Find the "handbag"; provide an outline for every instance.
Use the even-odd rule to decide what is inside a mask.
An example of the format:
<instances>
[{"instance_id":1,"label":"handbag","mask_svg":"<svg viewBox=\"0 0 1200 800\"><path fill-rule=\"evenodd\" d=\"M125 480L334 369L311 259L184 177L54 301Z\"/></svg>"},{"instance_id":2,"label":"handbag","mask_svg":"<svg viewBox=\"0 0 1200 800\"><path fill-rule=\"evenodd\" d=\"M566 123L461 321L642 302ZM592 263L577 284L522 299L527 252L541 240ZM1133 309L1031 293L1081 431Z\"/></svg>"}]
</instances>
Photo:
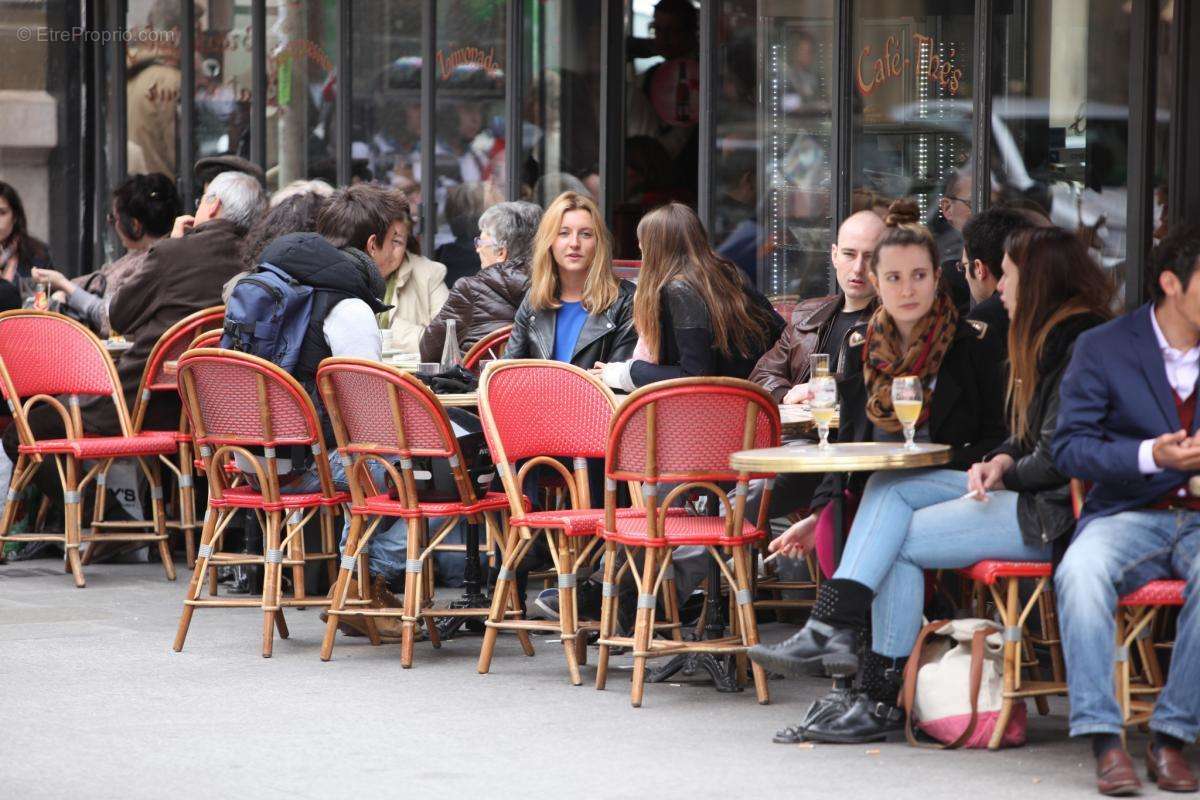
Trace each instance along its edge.
<instances>
[{"instance_id":1,"label":"handbag","mask_svg":"<svg viewBox=\"0 0 1200 800\"><path fill-rule=\"evenodd\" d=\"M907 713L906 734L909 744L944 749L987 747L996 729L1003 701L1003 644L1000 626L984 618L930 622L921 630L905 670L901 704ZM1020 746L1026 742L1027 712L1023 699L1015 702L1001 740L1002 746ZM913 724L940 744L923 745L916 740Z\"/></svg>"}]
</instances>

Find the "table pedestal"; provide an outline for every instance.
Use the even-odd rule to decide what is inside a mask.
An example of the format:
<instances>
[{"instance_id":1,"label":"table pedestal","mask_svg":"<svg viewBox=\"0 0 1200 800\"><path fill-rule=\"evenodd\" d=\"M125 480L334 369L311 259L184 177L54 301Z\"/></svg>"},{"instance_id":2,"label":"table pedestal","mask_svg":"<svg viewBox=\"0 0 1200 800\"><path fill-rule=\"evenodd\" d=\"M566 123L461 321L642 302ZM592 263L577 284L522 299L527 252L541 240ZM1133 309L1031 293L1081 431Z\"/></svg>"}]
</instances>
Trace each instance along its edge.
<instances>
[{"instance_id":1,"label":"table pedestal","mask_svg":"<svg viewBox=\"0 0 1200 800\"><path fill-rule=\"evenodd\" d=\"M725 693L741 692L743 688L738 684L736 657L730 655L720 656L709 653L689 653L675 656L660 667L649 672L647 679L651 683L665 682L681 670L686 677L692 677L701 669L707 674L718 692ZM720 601L720 570L714 559L710 561L707 588L704 607L705 624L699 639L704 640L720 639L724 634L725 624L723 605Z\"/></svg>"},{"instance_id":2,"label":"table pedestal","mask_svg":"<svg viewBox=\"0 0 1200 800\"><path fill-rule=\"evenodd\" d=\"M483 590L481 570L479 564L479 552L480 524L476 523L468 523L465 538L466 561L464 575L463 596L449 604L448 609L454 610L467 609L480 609L485 612L490 609L491 601ZM482 618L475 618L468 616L443 617L437 623L439 632L442 638L451 638L465 625L470 632L481 634L485 628Z\"/></svg>"}]
</instances>

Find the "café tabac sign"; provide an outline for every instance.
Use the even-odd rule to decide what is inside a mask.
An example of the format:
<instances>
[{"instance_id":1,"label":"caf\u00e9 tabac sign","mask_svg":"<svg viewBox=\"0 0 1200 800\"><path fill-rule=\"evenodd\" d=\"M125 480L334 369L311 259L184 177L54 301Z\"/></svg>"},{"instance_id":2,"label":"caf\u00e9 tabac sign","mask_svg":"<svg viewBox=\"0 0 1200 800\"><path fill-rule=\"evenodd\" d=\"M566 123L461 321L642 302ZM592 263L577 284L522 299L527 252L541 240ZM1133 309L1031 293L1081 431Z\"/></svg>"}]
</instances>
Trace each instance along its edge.
<instances>
[{"instance_id":1,"label":"caf\u00e9 tabac sign","mask_svg":"<svg viewBox=\"0 0 1200 800\"><path fill-rule=\"evenodd\" d=\"M905 51L903 34L891 34L884 40L882 51L877 55L872 45L866 45L861 49L856 66L856 84L861 96L868 97L891 82L901 80L906 74L913 73L918 81L926 80L939 86L951 96L958 95L964 72L953 62L957 52L951 48L947 54L939 54L936 41L931 37L918 33L912 33L912 54Z\"/></svg>"}]
</instances>

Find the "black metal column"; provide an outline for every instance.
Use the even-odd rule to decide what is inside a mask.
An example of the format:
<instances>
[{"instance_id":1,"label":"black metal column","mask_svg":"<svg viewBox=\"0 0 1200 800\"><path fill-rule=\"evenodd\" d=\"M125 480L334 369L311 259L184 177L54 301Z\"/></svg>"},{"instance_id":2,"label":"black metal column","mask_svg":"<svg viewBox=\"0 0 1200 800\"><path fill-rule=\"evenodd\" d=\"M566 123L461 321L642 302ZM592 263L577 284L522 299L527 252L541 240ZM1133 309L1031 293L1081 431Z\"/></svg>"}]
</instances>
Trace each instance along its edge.
<instances>
[{"instance_id":1,"label":"black metal column","mask_svg":"<svg viewBox=\"0 0 1200 800\"><path fill-rule=\"evenodd\" d=\"M1174 4L1174 18L1172 37L1174 57L1174 81L1170 123L1170 169L1168 183L1168 212L1171 225L1177 225L1186 220L1200 220L1200 149L1195 145L1200 138L1200 102L1197 98L1195 86L1200 85L1200 8L1195 3L1178 0Z\"/></svg>"},{"instance_id":2,"label":"black metal column","mask_svg":"<svg viewBox=\"0 0 1200 800\"><path fill-rule=\"evenodd\" d=\"M1132 0L1129 64L1130 68L1128 149L1127 228L1125 271L1125 300L1127 308L1134 308L1142 303L1144 266L1153 241L1152 237L1154 205L1154 138L1155 134L1158 0Z\"/></svg>"},{"instance_id":3,"label":"black metal column","mask_svg":"<svg viewBox=\"0 0 1200 800\"><path fill-rule=\"evenodd\" d=\"M335 136L336 152L336 177L339 185L348 185L351 180L351 169L352 165L351 152L353 140L351 108L353 103L352 90L353 49L352 44L353 26L351 0L337 0L338 24L338 55L335 94L336 98L335 116L336 122Z\"/></svg>"},{"instance_id":4,"label":"black metal column","mask_svg":"<svg viewBox=\"0 0 1200 800\"><path fill-rule=\"evenodd\" d=\"M267 85L266 22L266 0L252 0L251 11L251 35L252 45L251 84L252 88L250 130L250 160L260 165L266 171L266 107Z\"/></svg>"},{"instance_id":5,"label":"black metal column","mask_svg":"<svg viewBox=\"0 0 1200 800\"><path fill-rule=\"evenodd\" d=\"M981 213L989 206L991 195L991 172L990 165L992 138L991 118L992 114L992 79L994 74L993 21L994 0L975 0L974 42L975 68L973 107L973 190L972 205L975 214Z\"/></svg>"},{"instance_id":6,"label":"black metal column","mask_svg":"<svg viewBox=\"0 0 1200 800\"><path fill-rule=\"evenodd\" d=\"M831 210L832 224L831 239L836 242L838 228L851 211L851 159L852 112L852 94L854 83L854 65L851 51L853 34L853 0L837 0L833 28L834 45L833 60L834 87L831 108L831 145L832 151L831 174ZM832 262L829 266L829 286L837 286Z\"/></svg>"},{"instance_id":7,"label":"black metal column","mask_svg":"<svg viewBox=\"0 0 1200 800\"><path fill-rule=\"evenodd\" d=\"M521 177L520 172L523 150L523 130L524 86L526 59L524 46L526 21L525 16L525 0L508 0L506 19L506 58L507 62L505 92L505 147L506 199L511 201L520 199Z\"/></svg>"},{"instance_id":8,"label":"black metal column","mask_svg":"<svg viewBox=\"0 0 1200 800\"><path fill-rule=\"evenodd\" d=\"M625 24L624 10L625 0L603 0L601 28L601 78L599 172L601 180L601 194L599 204L607 224L613 225L613 211L617 202L623 195L624 171L624 152Z\"/></svg>"},{"instance_id":9,"label":"black metal column","mask_svg":"<svg viewBox=\"0 0 1200 800\"><path fill-rule=\"evenodd\" d=\"M422 40L421 47L422 63L421 86L421 194L422 198L421 211L422 236L428 252L432 253L437 225L435 158L436 139L434 105L436 101L436 85L437 13L436 0L424 0L422 7Z\"/></svg>"},{"instance_id":10,"label":"black metal column","mask_svg":"<svg viewBox=\"0 0 1200 800\"><path fill-rule=\"evenodd\" d=\"M698 130L698 172L697 181L698 215L706 230L712 232L713 210L713 193L715 189L716 107L718 48L717 34L720 0L702 0L700 13L699 90L700 94Z\"/></svg>"},{"instance_id":11,"label":"black metal column","mask_svg":"<svg viewBox=\"0 0 1200 800\"><path fill-rule=\"evenodd\" d=\"M106 46L111 59L110 68L111 107L109 117L111 142L110 163L113 167L110 176L113 186L123 181L127 175L128 139L126 61L127 44L123 38L118 36ZM123 0L113 0L109 6L108 29L113 32L127 30L127 2Z\"/></svg>"},{"instance_id":12,"label":"black metal column","mask_svg":"<svg viewBox=\"0 0 1200 800\"><path fill-rule=\"evenodd\" d=\"M104 263L105 213L108 208L107 188L108 182L108 166L107 149L108 127L106 123L107 97L105 53L99 43L89 42L85 46L91 67L91 89L87 113L91 121L92 185L93 194L92 213L90 223L91 239L83 249L90 255L83 267L89 271L97 265ZM107 20L107 3L101 0L95 4L85 3L87 10L85 20L90 30L98 29Z\"/></svg>"},{"instance_id":13,"label":"black metal column","mask_svg":"<svg viewBox=\"0 0 1200 800\"><path fill-rule=\"evenodd\" d=\"M177 169L179 176L179 186L185 209L190 210L195 188L193 169L195 157L195 7L194 0L183 0L182 28L179 32L179 42L181 79L179 103L179 149Z\"/></svg>"}]
</instances>

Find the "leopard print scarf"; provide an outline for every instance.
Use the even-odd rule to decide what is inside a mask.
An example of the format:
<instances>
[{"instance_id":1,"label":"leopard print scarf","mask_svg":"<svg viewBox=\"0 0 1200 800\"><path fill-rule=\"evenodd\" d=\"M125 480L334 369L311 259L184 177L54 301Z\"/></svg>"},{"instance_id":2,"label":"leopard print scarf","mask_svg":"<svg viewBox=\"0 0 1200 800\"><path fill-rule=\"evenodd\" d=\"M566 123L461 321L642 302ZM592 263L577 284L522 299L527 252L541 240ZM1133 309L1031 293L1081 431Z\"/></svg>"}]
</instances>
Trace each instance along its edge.
<instances>
[{"instance_id":1,"label":"leopard print scarf","mask_svg":"<svg viewBox=\"0 0 1200 800\"><path fill-rule=\"evenodd\" d=\"M902 352L900 335L890 314L880 305L869 321L865 346L864 375L868 397L866 407L868 417L877 428L894 433L900 432L902 427L893 410L891 390L893 377L912 375L920 376L924 388L924 400L918 426L925 424L930 412L931 400L930 379L938 373L944 356L955 336L959 321L959 314L948 294L943 292L938 295L930 312L917 323L912 345Z\"/></svg>"}]
</instances>

